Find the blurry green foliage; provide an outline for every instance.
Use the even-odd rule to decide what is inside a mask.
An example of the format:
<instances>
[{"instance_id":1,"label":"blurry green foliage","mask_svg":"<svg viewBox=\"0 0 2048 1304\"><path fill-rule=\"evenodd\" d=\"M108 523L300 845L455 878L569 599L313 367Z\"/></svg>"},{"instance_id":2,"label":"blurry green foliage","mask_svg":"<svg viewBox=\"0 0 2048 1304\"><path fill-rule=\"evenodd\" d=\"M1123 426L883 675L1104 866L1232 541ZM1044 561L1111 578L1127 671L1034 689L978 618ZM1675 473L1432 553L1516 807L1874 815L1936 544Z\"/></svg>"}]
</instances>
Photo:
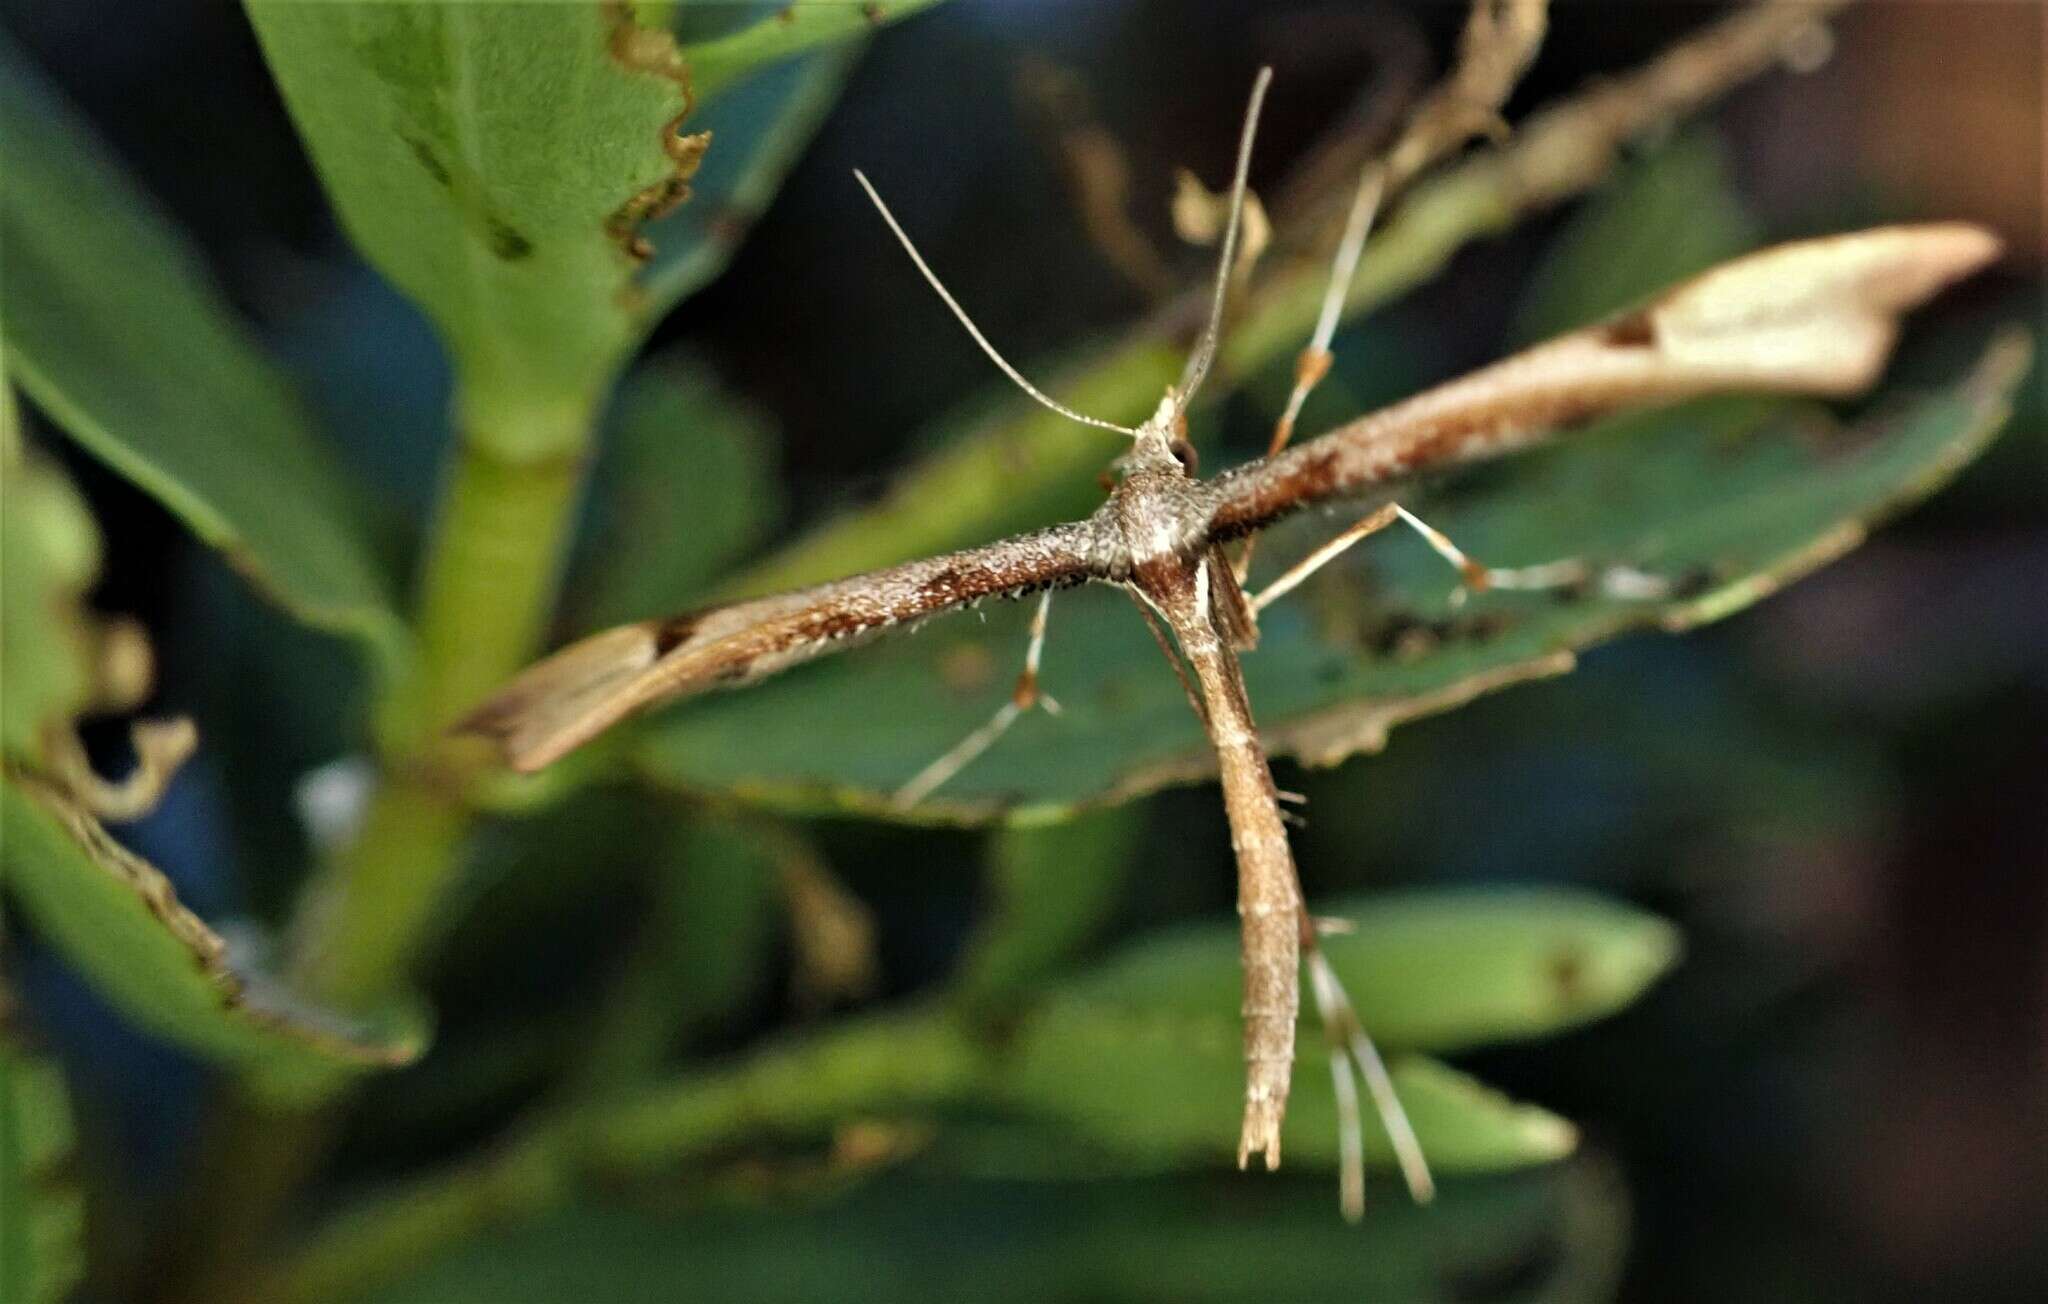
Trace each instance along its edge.
<instances>
[{"instance_id":1,"label":"blurry green foliage","mask_svg":"<svg viewBox=\"0 0 2048 1304\"><path fill-rule=\"evenodd\" d=\"M82 712L95 695L95 641L82 607L83 596L97 578L100 564L100 537L84 505L63 475L20 442L11 390L0 390L0 477L5 483L5 511L0 513L0 550L7 557L7 581L0 591L0 663L6 667L5 693L0 695L0 741L8 755L31 756L41 752L45 724L62 725Z\"/></svg>"},{"instance_id":2,"label":"blurry green foliage","mask_svg":"<svg viewBox=\"0 0 2048 1304\"><path fill-rule=\"evenodd\" d=\"M998 1003L1019 999L1065 964L1103 925L1146 852L1142 819L1133 810L1105 809L1042 828L1005 830L990 838L987 859L989 917L962 962L958 985L962 996L972 1002Z\"/></svg>"},{"instance_id":3,"label":"blurry green foliage","mask_svg":"<svg viewBox=\"0 0 2048 1304\"><path fill-rule=\"evenodd\" d=\"M676 611L698 600L736 559L763 541L781 516L781 491L772 462L772 428L765 417L722 390L705 368L675 358L629 376L617 397L593 490L596 512L586 549L573 565L564 591L572 628L587 631Z\"/></svg>"},{"instance_id":4,"label":"blurry green foliage","mask_svg":"<svg viewBox=\"0 0 2048 1304\"><path fill-rule=\"evenodd\" d=\"M1514 346L1525 346L1628 308L1666 284L1700 272L1757 244L1760 235L1737 195L1725 151L1715 134L1703 129L1683 133L1649 155L1632 160L1595 199L1576 213L1532 276L1517 311L1509 340Z\"/></svg>"},{"instance_id":5,"label":"blurry green foliage","mask_svg":"<svg viewBox=\"0 0 2048 1304\"><path fill-rule=\"evenodd\" d=\"M1324 939L1322 947L1351 990L1361 1019L1384 1048L1448 1052L1491 1041L1544 1035L1607 1015L1629 1003L1677 959L1681 945L1671 925L1646 913L1589 894L1546 889L1440 889L1317 902L1318 914L1343 921L1346 929ZM1229 1040L1238 1028L1229 1002L1236 992L1237 930L1221 922L1162 931L1062 988L1046 1015L1148 1022L1157 1030L1175 1030L1198 1042Z\"/></svg>"},{"instance_id":6,"label":"blurry green foliage","mask_svg":"<svg viewBox=\"0 0 2048 1304\"><path fill-rule=\"evenodd\" d=\"M403 653L405 636L389 597L389 582L370 553L365 503L312 428L282 369L254 341L204 273L195 250L37 73L0 44L0 158L9 183L0 189L0 241L8 251L3 320L8 373L52 420L97 457L161 502L270 597L310 624L363 638L388 665Z\"/></svg>"},{"instance_id":7,"label":"blurry green foliage","mask_svg":"<svg viewBox=\"0 0 2048 1304\"><path fill-rule=\"evenodd\" d=\"M1677 958L1677 938L1662 920L1573 893L1473 891L1318 904L1317 908L1351 924L1353 931L1328 937L1323 947L1378 1043L1393 1051L1459 1049L1477 1042L1546 1035L1630 1003ZM1140 1161L1224 1159L1234 1139L1226 1126L1243 1092L1237 931L1220 923L1161 933L1045 992L1001 1062L995 1096L1024 1111L1066 1119L1104 1146ZM1394 1061L1394 1078L1433 1165L1445 1172L1519 1167L1568 1154L1575 1140L1569 1124L1541 1110L1514 1104L1440 1064L1408 1056ZM1290 1161L1335 1166L1336 1120L1319 1028L1309 1016L1298 1038L1296 1084L1285 1128ZM1369 1124L1368 1154L1377 1163L1391 1160L1377 1123Z\"/></svg>"},{"instance_id":8,"label":"blurry green foliage","mask_svg":"<svg viewBox=\"0 0 2048 1304\"><path fill-rule=\"evenodd\" d=\"M1221 1177L1195 1182L1140 1177L1005 1183L947 1181L943 1174L893 1177L861 1185L857 1193L795 1191L772 1207L740 1190L726 1200L677 1209L581 1204L511 1235L488 1239L398 1287L366 1296L366 1304L536 1304L590 1292L620 1304L670 1300L680 1293L761 1301L949 1301L970 1298L1352 1301L1446 1302L1482 1298L1509 1302L1604 1299L1618 1274L1627 1216L1614 1180L1596 1171L1566 1169L1475 1185L1424 1211L1385 1202L1362 1229L1347 1227L1328 1215L1328 1193L1314 1183L1266 1180L1255 1198ZM1002 1228L1000 1239L972 1233L974 1228Z\"/></svg>"},{"instance_id":9,"label":"blurry green foliage","mask_svg":"<svg viewBox=\"0 0 2048 1304\"><path fill-rule=\"evenodd\" d=\"M0 653L4 653L5 775L0 777L0 882L36 928L138 1024L202 1056L260 1073L275 1088L293 1091L351 1069L407 1063L419 1053L418 1033L381 1038L293 1000L245 963L230 963L227 942L184 907L162 873L115 842L75 788L87 783L60 742L80 715L103 701L133 698L136 690L110 685L98 621L83 606L84 593L98 576L100 533L62 472L19 442L10 398L1 439L0 539L8 564Z\"/></svg>"},{"instance_id":10,"label":"blurry green foliage","mask_svg":"<svg viewBox=\"0 0 2048 1304\"><path fill-rule=\"evenodd\" d=\"M6 1039L0 1039L0 1214L0 1297L16 1304L53 1304L66 1298L84 1271L84 1198L72 1165L73 1135L71 1114L62 1076L56 1066Z\"/></svg>"}]
</instances>

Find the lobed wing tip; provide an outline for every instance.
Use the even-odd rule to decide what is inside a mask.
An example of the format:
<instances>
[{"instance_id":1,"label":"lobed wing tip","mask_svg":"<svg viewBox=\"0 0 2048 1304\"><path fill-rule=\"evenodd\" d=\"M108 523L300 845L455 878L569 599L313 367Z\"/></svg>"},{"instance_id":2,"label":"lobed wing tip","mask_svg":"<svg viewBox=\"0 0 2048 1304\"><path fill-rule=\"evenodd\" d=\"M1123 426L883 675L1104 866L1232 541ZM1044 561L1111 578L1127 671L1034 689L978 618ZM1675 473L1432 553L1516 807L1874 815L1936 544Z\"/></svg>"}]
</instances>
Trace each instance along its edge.
<instances>
[{"instance_id":1,"label":"lobed wing tip","mask_svg":"<svg viewBox=\"0 0 2048 1304\"><path fill-rule=\"evenodd\" d=\"M477 738L491 744L501 762L519 774L533 774L546 767L556 757L538 753L521 746L518 740L521 729L521 706L516 696L509 692L501 692L446 727L443 733L448 738Z\"/></svg>"},{"instance_id":2,"label":"lobed wing tip","mask_svg":"<svg viewBox=\"0 0 2048 1304\"><path fill-rule=\"evenodd\" d=\"M2003 238L1989 227L1966 221L1941 221L1881 229L1877 234L1897 236L1900 245L1889 259L1893 268L1885 274L1891 282L1890 292L1874 291L1872 308L1897 314L1915 309L1956 284L1981 272L2002 258L2006 247Z\"/></svg>"},{"instance_id":3,"label":"lobed wing tip","mask_svg":"<svg viewBox=\"0 0 2048 1304\"><path fill-rule=\"evenodd\" d=\"M636 679L659 659L661 622L645 622L607 630L573 643L523 671L495 693L446 728L445 735L479 737L494 743L503 762L515 772L530 775L548 767L642 701L634 693Z\"/></svg>"},{"instance_id":4,"label":"lobed wing tip","mask_svg":"<svg viewBox=\"0 0 2048 1304\"><path fill-rule=\"evenodd\" d=\"M2000 258L2005 253L2006 241L1998 232L1982 224L1959 220L1910 225L1899 229L1926 239L1941 240L1955 276L1960 277L1977 271Z\"/></svg>"},{"instance_id":5,"label":"lobed wing tip","mask_svg":"<svg viewBox=\"0 0 2048 1304\"><path fill-rule=\"evenodd\" d=\"M1890 238L1903 246L1903 260L1923 267L1930 293L1974 274L1999 260L2006 251L2006 239L1990 227L1964 220L1946 220L1876 228L1867 234L1881 239Z\"/></svg>"},{"instance_id":6,"label":"lobed wing tip","mask_svg":"<svg viewBox=\"0 0 2048 1304\"><path fill-rule=\"evenodd\" d=\"M2002 252L2005 244L2003 237L1992 228L1984 224L1964 219L1953 219L1915 224L1908 227L1942 232L1961 243L1968 243L1992 254Z\"/></svg>"}]
</instances>

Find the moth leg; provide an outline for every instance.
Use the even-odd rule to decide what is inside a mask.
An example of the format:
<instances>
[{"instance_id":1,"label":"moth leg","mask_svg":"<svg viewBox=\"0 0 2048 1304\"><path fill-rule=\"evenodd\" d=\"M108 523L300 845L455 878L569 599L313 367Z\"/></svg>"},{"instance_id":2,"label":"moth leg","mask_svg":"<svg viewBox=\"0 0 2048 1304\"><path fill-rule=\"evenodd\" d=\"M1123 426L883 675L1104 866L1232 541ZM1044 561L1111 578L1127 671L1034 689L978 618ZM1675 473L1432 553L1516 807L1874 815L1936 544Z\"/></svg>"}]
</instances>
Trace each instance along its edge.
<instances>
[{"instance_id":1,"label":"moth leg","mask_svg":"<svg viewBox=\"0 0 2048 1304\"><path fill-rule=\"evenodd\" d=\"M1360 540L1385 528L1399 518L1397 505L1389 503L1377 509L1319 547L1278 577L1262 591L1247 598L1254 616L1301 584L1315 572Z\"/></svg>"},{"instance_id":2,"label":"moth leg","mask_svg":"<svg viewBox=\"0 0 2048 1304\"><path fill-rule=\"evenodd\" d=\"M1344 298L1354 275L1385 188L1385 169L1376 159L1362 173L1333 262L1331 275L1311 339L1297 357L1294 384L1282 414L1276 423L1266 456L1276 455L1289 444L1298 418L1310 394L1330 370L1334 360L1329 348L1342 313ZM1257 542L1256 536L1246 541L1234 568L1240 583L1246 577Z\"/></svg>"},{"instance_id":3,"label":"moth leg","mask_svg":"<svg viewBox=\"0 0 2048 1304\"><path fill-rule=\"evenodd\" d=\"M893 804L900 808L912 808L986 751L1024 712L1038 705L1053 714L1059 714L1059 704L1039 688L1039 673L1052 593L1049 589L1042 594L1032 619L1024 668L1019 675L1011 696L988 720L906 783L893 795Z\"/></svg>"},{"instance_id":4,"label":"moth leg","mask_svg":"<svg viewBox=\"0 0 2048 1304\"><path fill-rule=\"evenodd\" d=\"M1515 568L1488 567L1469 556L1446 535L1398 504L1389 502L1315 550L1249 600L1254 615L1304 582L1310 575L1362 539L1398 521L1409 526L1460 573L1461 581L1451 598L1452 606L1461 606L1471 593L1492 589L1531 590L1570 587L1597 579L1603 591L1613 597L1646 600L1670 595L1672 582L1628 566L1597 567L1577 558Z\"/></svg>"},{"instance_id":5,"label":"moth leg","mask_svg":"<svg viewBox=\"0 0 2048 1304\"><path fill-rule=\"evenodd\" d=\"M1431 547L1461 572L1461 583L1451 598L1452 606L1461 606L1469 594L1490 589L1531 590L1566 588L1595 582L1605 595L1619 599L1652 600L1669 596L1675 588L1671 580L1624 565L1595 566L1581 558L1569 558L1541 564L1510 568L1487 567L1466 555L1448 537L1397 505L1393 505L1400 518L1424 537Z\"/></svg>"},{"instance_id":6,"label":"moth leg","mask_svg":"<svg viewBox=\"0 0 2048 1304\"><path fill-rule=\"evenodd\" d=\"M1363 1132L1353 1065L1362 1076L1389 1139L1412 1199L1422 1204L1434 1199L1434 1182L1422 1149L1384 1063L1317 940L1319 931L1333 931L1303 911L1301 922L1304 960L1309 971L1311 990L1328 1047L1340 1129L1340 1203L1345 1218L1356 1222L1363 1214Z\"/></svg>"},{"instance_id":7,"label":"moth leg","mask_svg":"<svg viewBox=\"0 0 2048 1304\"><path fill-rule=\"evenodd\" d=\"M1189 677L1187 670L1145 599L1134 590L1129 590L1131 599L1144 620L1161 653L1173 671L1194 713L1207 729L1209 712Z\"/></svg>"},{"instance_id":8,"label":"moth leg","mask_svg":"<svg viewBox=\"0 0 2048 1304\"><path fill-rule=\"evenodd\" d=\"M1297 357L1295 383L1271 439L1267 456L1278 454L1290 442L1295 423L1309 395L1330 370L1333 360L1329 348L1342 313L1345 295L1354 276L1384 190L1385 170L1376 160L1363 171L1336 254L1312 339Z\"/></svg>"}]
</instances>

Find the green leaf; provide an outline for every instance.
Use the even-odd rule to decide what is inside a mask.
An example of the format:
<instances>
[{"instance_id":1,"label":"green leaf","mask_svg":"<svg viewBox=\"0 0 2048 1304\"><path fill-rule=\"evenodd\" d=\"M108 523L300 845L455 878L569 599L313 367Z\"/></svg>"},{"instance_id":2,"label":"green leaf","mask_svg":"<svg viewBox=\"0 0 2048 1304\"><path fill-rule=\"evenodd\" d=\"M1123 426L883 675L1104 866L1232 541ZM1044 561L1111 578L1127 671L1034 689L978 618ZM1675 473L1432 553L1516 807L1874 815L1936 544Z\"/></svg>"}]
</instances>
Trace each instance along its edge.
<instances>
[{"instance_id":1,"label":"green leaf","mask_svg":"<svg viewBox=\"0 0 2048 1304\"><path fill-rule=\"evenodd\" d=\"M13 430L11 394L0 383L0 402L7 403L7 433L0 437L0 554L6 558L7 577L0 589L0 745L9 756L26 759L40 755L44 726L66 722L83 711L95 696L94 637L81 603L98 575L101 542L91 515L60 470L27 450Z\"/></svg>"},{"instance_id":2,"label":"green leaf","mask_svg":"<svg viewBox=\"0 0 2048 1304\"><path fill-rule=\"evenodd\" d=\"M1668 923L1646 912L1579 891L1544 889L1448 889L1386 894L1317 904L1317 914L1347 920L1353 931L1325 936L1321 946L1344 982L1365 1027L1383 1047L1444 1052L1492 1041L1538 1037L1606 1016L1628 1004L1677 960L1679 937ZM1241 988L1238 929L1219 922L1155 935L1059 990L1061 1001L1143 1018L1199 1041L1231 1040L1238 1035ZM1304 1061L1320 1055L1313 1014L1304 1013Z\"/></svg>"},{"instance_id":3,"label":"green leaf","mask_svg":"<svg viewBox=\"0 0 2048 1304\"><path fill-rule=\"evenodd\" d=\"M1136 810L1114 809L1088 813L1071 821L1036 829L1006 829L991 837L987 861L994 911L971 945L958 984L970 1001L998 1000L1032 987L1057 969L1104 921L1114 908L1134 868L1145 820Z\"/></svg>"},{"instance_id":4,"label":"green leaf","mask_svg":"<svg viewBox=\"0 0 2048 1304\"><path fill-rule=\"evenodd\" d=\"M702 1208L675 1210L586 1202L459 1249L402 1283L366 1296L366 1304L507 1304L593 1297L626 1304L673 1299L681 1282L693 1296L757 1302L886 1301L890 1304L980 1299L1360 1302L1414 1304L1607 1298L1626 1246L1625 1200L1613 1178L1592 1168L1461 1183L1426 1210L1387 1197L1359 1228L1341 1221L1328 1180L1237 1176L1210 1182L1135 1179L1025 1183L950 1180L914 1172L863 1184L836 1200L767 1202L733 1197Z\"/></svg>"},{"instance_id":5,"label":"green leaf","mask_svg":"<svg viewBox=\"0 0 2048 1304\"><path fill-rule=\"evenodd\" d=\"M1677 955L1677 940L1669 924L1637 911L1567 890L1436 892L1334 903L1329 912L1353 922L1356 931L1326 938L1324 946L1368 1031L1386 1049L1453 1049L1483 1041L1538 1036L1603 1016L1633 1000ZM1055 990L1031 1016L995 1080L1002 1100L1020 1110L1066 1122L1121 1153L1165 1162L1228 1156L1243 1090L1239 941L1236 927L1218 923L1157 935ZM1395 1080L1432 1164L1447 1171L1510 1167L1556 1159L1575 1144L1571 1125L1540 1109L1515 1104L1440 1063L1412 1056L1395 1061ZM1286 1137L1288 1159L1334 1164L1337 1132L1326 1050L1314 1015L1304 1010ZM1374 1130L1368 1152L1384 1162L1392 1157L1383 1135Z\"/></svg>"},{"instance_id":6,"label":"green leaf","mask_svg":"<svg viewBox=\"0 0 2048 1304\"><path fill-rule=\"evenodd\" d=\"M764 416L720 389L714 377L700 363L672 362L633 374L621 391L593 491L598 517L591 545L566 586L576 629L592 629L670 613L695 600L723 567L762 539L780 513L780 488L771 462L772 430Z\"/></svg>"},{"instance_id":7,"label":"green leaf","mask_svg":"<svg viewBox=\"0 0 2048 1304\"><path fill-rule=\"evenodd\" d=\"M84 1199L71 1174L72 1123L63 1080L55 1066L24 1051L11 1036L0 1036L0 1213L0 1298L16 1304L54 1304L66 1298L83 1273Z\"/></svg>"},{"instance_id":8,"label":"green leaf","mask_svg":"<svg viewBox=\"0 0 2048 1304\"><path fill-rule=\"evenodd\" d=\"M36 780L11 774L0 786L0 812L5 814L0 860L9 892L46 939L136 1024L208 1059L256 1071L264 1083L288 1094L318 1087L338 1073L409 1064L421 1051L419 1030L379 1031L294 1002L274 984L232 962L228 943L181 904L162 873L116 843L90 814Z\"/></svg>"},{"instance_id":9,"label":"green leaf","mask_svg":"<svg viewBox=\"0 0 2048 1304\"><path fill-rule=\"evenodd\" d=\"M984 1051L965 1024L933 1008L901 1008L835 1019L820 1033L771 1043L733 1064L689 1074L648 1089L597 1116L579 1120L572 1139L596 1171L643 1171L732 1143L734 1135L779 1132L800 1134L833 1126L848 1117L916 1113L966 1100L979 1086L987 1065Z\"/></svg>"},{"instance_id":10,"label":"green leaf","mask_svg":"<svg viewBox=\"0 0 2048 1304\"><path fill-rule=\"evenodd\" d=\"M1244 660L1253 705L1271 751L1323 766L1381 746L1390 727L1509 684L1569 670L1576 651L1640 627L1682 629L1731 614L1855 546L1873 523L1934 491L1981 450L2000 426L2028 360L2026 340L2009 334L1990 347L1972 374L1943 391L1882 402L1846 430L1814 405L1721 399L1606 424L1474 478L1470 489L1440 503L1411 499L1423 516L1488 564L1512 566L1573 557L1634 567L1673 579L1683 596L1648 602L1605 594L1486 593L1454 611L1452 571L1416 539L1396 534L1351 551L1263 617L1261 646ZM657 781L793 809L839 809L901 819L889 794L985 720L1006 691L1025 644L1023 604L1001 604L984 622L958 617L799 669L763 685L682 705L651 728L637 751L642 770ZM1176 683L1126 600L1098 587L1054 600L1042 683L1066 708L1058 717L1030 712L991 750L910 814L925 820L1040 820L1213 773L1213 759ZM1315 513L1278 531L1260 548L1261 582L1351 519Z\"/></svg>"},{"instance_id":11,"label":"green leaf","mask_svg":"<svg viewBox=\"0 0 2048 1304\"><path fill-rule=\"evenodd\" d=\"M1067 1126L1137 1168L1228 1165L1234 1155L1244 1096L1244 1066L1240 1036L1198 1041L1174 1023L1137 1016L1107 1017L1055 1005L1032 1019L997 1087L999 1100L1020 1112ZM1572 1124L1542 1108L1516 1102L1439 1061L1410 1055L1389 1064L1394 1085L1432 1169L1439 1174L1500 1171L1546 1163L1569 1155L1578 1142ZM1334 1170L1339 1162L1338 1123L1327 1058L1317 1039L1297 1067L1284 1130L1284 1152L1288 1164ZM1395 1158L1384 1129L1367 1108L1365 1157L1370 1165L1392 1167Z\"/></svg>"},{"instance_id":12,"label":"green leaf","mask_svg":"<svg viewBox=\"0 0 2048 1304\"><path fill-rule=\"evenodd\" d=\"M1659 289L1703 271L1756 245L1759 232L1741 204L1721 139L1710 129L1698 128L1675 137L1654 152L1628 165L1614 181L1597 192L1555 239L1526 290L1510 338L1515 348L1531 344L1628 308Z\"/></svg>"},{"instance_id":13,"label":"green leaf","mask_svg":"<svg viewBox=\"0 0 2048 1304\"><path fill-rule=\"evenodd\" d=\"M584 425L560 414L589 407L648 328L675 300L713 274L830 103L845 69L845 53L828 52L700 106L712 90L808 43L756 43L719 57L722 75L709 85L667 31L642 24L627 5L328 5L249 0L248 12L299 132L347 231L366 256L433 319L457 365L466 437L526 461L577 452ZM814 40L826 39L823 24L807 23Z\"/></svg>"},{"instance_id":14,"label":"green leaf","mask_svg":"<svg viewBox=\"0 0 2048 1304\"><path fill-rule=\"evenodd\" d=\"M647 314L633 283L641 228L651 214L682 199L701 147L686 146L676 127L690 106L672 40L637 25L624 5L362 5L250 2L247 11L290 113L344 227L362 253L433 319L455 361L467 403L488 394L500 409L468 413L462 427L509 454L535 458L573 450L523 445L541 430L581 426L542 418L599 393L638 336Z\"/></svg>"},{"instance_id":15,"label":"green leaf","mask_svg":"<svg viewBox=\"0 0 2048 1304\"><path fill-rule=\"evenodd\" d=\"M8 182L0 191L0 242L7 250L7 272L0 300L9 372L43 411L90 452L160 501L268 596L307 623L362 638L388 665L402 654L403 637L362 527L366 512L331 450L315 434L286 378L250 339L203 271L198 256L45 81L7 47L0 48L0 140Z\"/></svg>"}]
</instances>

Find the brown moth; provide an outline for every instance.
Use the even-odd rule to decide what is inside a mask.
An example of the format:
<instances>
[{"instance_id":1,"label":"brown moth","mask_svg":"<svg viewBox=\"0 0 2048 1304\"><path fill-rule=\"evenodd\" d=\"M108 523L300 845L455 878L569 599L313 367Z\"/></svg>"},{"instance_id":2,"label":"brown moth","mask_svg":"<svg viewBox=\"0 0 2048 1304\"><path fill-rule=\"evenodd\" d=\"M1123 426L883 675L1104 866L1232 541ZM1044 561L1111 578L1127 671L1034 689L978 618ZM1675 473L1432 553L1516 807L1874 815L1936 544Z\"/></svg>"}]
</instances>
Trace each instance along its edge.
<instances>
[{"instance_id":1,"label":"brown moth","mask_svg":"<svg viewBox=\"0 0 2048 1304\"><path fill-rule=\"evenodd\" d=\"M1259 612L1349 545L1398 519L1416 529L1462 572L1465 590L1597 582L1620 594L1658 595L1657 578L1571 560L1509 570L1482 567L1390 497L1415 474L1520 449L1613 413L1727 391L1846 396L1868 387L1889 357L1901 314L1995 258L2000 244L1985 230L1955 222L1896 226L1786 244L1738 259L1671 288L1640 308L1561 337L1287 448L1304 393L1327 369L1329 335L1389 172L1384 162L1367 166L1339 248L1329 298L1268 456L1206 480L1197 478L1184 415L1212 363L1235 253L1249 154L1270 70L1259 73L1246 117L1207 327L1176 383L1135 430L1069 410L1037 390L998 355L936 278L864 178L859 179L910 256L991 359L1036 400L1066 415L1131 437L1107 501L1085 519L792 592L631 624L587 637L526 670L456 727L495 739L513 769L534 772L642 709L714 688L740 687L888 630L988 598L1042 594L1018 688L987 725L906 784L898 799L909 805L946 781L1041 699L1036 679L1052 590L1092 582L1124 587L1173 637L1160 639L1215 749L1239 876L1247 1079L1238 1160L1278 1167L1304 963L1329 1041L1342 1127L1344 1209L1354 1217L1360 1206L1360 1137L1352 1062L1364 1074L1414 1195L1428 1199L1431 1179L1385 1070L1323 955L1298 883L1277 792L1247 697L1238 656L1256 647ZM1225 547L1313 504L1372 494L1376 509L1251 597Z\"/></svg>"}]
</instances>

